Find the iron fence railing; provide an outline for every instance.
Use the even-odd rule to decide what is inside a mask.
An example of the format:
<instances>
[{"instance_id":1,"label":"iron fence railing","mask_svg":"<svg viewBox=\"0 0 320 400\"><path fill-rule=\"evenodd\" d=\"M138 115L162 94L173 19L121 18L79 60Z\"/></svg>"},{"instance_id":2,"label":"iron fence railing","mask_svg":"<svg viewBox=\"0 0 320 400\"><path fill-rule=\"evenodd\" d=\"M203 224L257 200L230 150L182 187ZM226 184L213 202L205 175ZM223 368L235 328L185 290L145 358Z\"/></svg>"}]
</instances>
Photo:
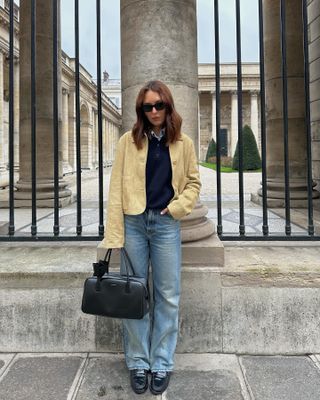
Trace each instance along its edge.
<instances>
[{"instance_id":1,"label":"iron fence railing","mask_svg":"<svg viewBox=\"0 0 320 400\"><path fill-rule=\"evenodd\" d=\"M10 20L9 39L9 129L8 133L9 179L9 214L8 233L0 235L0 241L19 240L23 241L62 240L100 240L104 235L103 158L103 141L101 72L101 7L100 0L95 0L96 12L96 37L97 79L96 87L98 132L98 187L99 197L98 201L99 221L97 225L97 234L83 234L83 224L81 164L81 135L80 104L81 98L80 81L79 36L79 0L74 0L75 74L76 156L76 227L74 235L61 234L59 223L60 218L59 197L59 107L58 78L59 52L58 39L59 35L58 4L57 0L51 0L53 9L52 17L53 47L53 108L54 194L54 219L52 235L43 235L37 231L37 171L36 167L37 153L37 98L36 81L36 66L38 61L36 57L36 27L37 23L36 8L36 0L31 0L30 72L31 80L31 136L31 164L32 174L31 229L30 234L17 234L15 230L14 165L14 113L15 107L14 88L15 84L14 63L14 21L17 11L13 0L6 0ZM310 113L308 34L307 1L301 0L301 16L303 23L304 71L305 77L305 108L307 147L308 196L307 205L308 222L305 233L293 234L291 227L290 181L288 107L287 47L286 38L286 0L279 0L280 20L273 23L280 25L282 88L283 134L284 158L285 212L285 229L283 234L272 234L269 229L267 195L266 103L263 0L258 0L260 77L261 154L262 162L262 222L260 235L246 233L243 171L243 139L242 135L243 125L241 26L240 0L235 0L236 50L237 72L237 96L238 100L237 115L238 121L237 125L239 154L239 170L238 174L239 192L238 200L239 212L239 232L231 234L224 232L222 207L221 172L221 136L221 95L219 13L219 0L213 0L214 12L215 85L216 140L217 180L216 209L217 213L217 233L222 240L319 240L320 236L315 234L313 214L312 185L312 173Z\"/></svg>"}]
</instances>

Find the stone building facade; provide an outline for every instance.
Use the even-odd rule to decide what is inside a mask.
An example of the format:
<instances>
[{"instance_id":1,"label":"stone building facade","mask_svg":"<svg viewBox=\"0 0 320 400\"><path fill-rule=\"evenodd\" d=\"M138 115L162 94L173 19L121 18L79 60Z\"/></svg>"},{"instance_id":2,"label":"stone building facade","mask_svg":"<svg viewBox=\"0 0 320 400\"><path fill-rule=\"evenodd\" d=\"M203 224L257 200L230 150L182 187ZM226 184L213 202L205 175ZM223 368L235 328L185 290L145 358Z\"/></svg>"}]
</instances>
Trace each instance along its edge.
<instances>
[{"instance_id":1,"label":"stone building facade","mask_svg":"<svg viewBox=\"0 0 320 400\"><path fill-rule=\"evenodd\" d=\"M76 122L75 99L75 60L62 51L61 76L61 113L60 136L63 174L72 173L76 171ZM82 169L95 169L98 165L98 123L97 100L97 87L90 73L80 66L80 81L81 163ZM5 187L8 183L8 141L9 119L9 63L8 59L9 49L9 5L7 1L0 0L0 93L4 93L0 98L0 186ZM121 115L117 106L110 100L106 94L102 92L102 120L103 142L103 154L104 166L111 166L115 155L115 150L119 135L121 123ZM14 122L14 162L17 181L19 173L19 131L20 107L19 95L20 91L19 66L20 57L19 50L19 35L20 31L19 22L19 8L15 6L15 40L14 93L15 97Z\"/></svg>"},{"instance_id":2,"label":"stone building facade","mask_svg":"<svg viewBox=\"0 0 320 400\"><path fill-rule=\"evenodd\" d=\"M221 84L221 130L220 134L221 142L221 154L232 158L236 148L238 136L238 106L237 83L237 65L234 63L225 63L220 66ZM215 64L199 64L198 68L200 124L199 128L200 132L199 139L199 159L204 161L206 154L208 145L212 137L216 142L216 104L215 81ZM260 92L259 63L242 63L242 99L243 105L242 109L243 125L249 125L253 131L259 150L260 148Z\"/></svg>"}]
</instances>

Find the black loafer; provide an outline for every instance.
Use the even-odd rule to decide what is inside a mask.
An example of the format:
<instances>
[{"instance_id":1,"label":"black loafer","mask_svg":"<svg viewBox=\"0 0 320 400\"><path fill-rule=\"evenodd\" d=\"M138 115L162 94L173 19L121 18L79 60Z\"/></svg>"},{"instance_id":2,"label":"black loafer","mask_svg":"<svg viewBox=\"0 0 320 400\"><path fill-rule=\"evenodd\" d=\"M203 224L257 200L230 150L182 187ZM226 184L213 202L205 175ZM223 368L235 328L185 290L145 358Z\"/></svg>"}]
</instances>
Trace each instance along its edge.
<instances>
[{"instance_id":1,"label":"black loafer","mask_svg":"<svg viewBox=\"0 0 320 400\"><path fill-rule=\"evenodd\" d=\"M168 371L155 371L157 372L152 372L151 377L150 389L151 393L155 394L156 395L162 394L167 388L169 383L170 377L170 372Z\"/></svg>"},{"instance_id":2,"label":"black loafer","mask_svg":"<svg viewBox=\"0 0 320 400\"><path fill-rule=\"evenodd\" d=\"M130 380L131 386L134 392L138 394L142 394L143 393L147 390L148 386L148 371L143 369L132 369L134 370L130 370Z\"/></svg>"}]
</instances>

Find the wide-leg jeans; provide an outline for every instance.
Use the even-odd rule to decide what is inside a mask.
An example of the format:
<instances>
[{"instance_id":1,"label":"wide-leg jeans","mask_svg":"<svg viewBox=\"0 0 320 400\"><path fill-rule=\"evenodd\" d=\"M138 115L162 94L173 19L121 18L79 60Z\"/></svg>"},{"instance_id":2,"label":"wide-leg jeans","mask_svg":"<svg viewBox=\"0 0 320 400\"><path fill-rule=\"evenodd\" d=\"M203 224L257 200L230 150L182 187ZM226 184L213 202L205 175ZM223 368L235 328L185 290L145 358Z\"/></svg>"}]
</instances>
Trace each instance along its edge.
<instances>
[{"instance_id":1,"label":"wide-leg jeans","mask_svg":"<svg viewBox=\"0 0 320 400\"><path fill-rule=\"evenodd\" d=\"M145 369L153 371L172 371L174 364L174 355L178 334L178 317L180 293L181 247L180 222L168 214L160 215L161 210L147 209L142 214L134 215L124 215L125 233L125 247L132 262L136 274L148 280L149 260L152 270L153 296L153 320L151 321L150 313L146 314L142 320L123 319L123 339L126 362L128 369ZM123 256L121 256L121 273L125 272Z\"/></svg>"}]
</instances>

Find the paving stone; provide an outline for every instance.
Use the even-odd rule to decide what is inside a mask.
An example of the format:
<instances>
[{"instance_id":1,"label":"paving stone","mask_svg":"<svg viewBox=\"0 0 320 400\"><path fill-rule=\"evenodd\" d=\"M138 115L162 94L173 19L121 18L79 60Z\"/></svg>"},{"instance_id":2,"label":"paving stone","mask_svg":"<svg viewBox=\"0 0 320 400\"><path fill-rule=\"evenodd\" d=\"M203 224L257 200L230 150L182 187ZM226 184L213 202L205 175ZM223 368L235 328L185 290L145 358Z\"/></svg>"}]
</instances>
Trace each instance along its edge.
<instances>
[{"instance_id":1,"label":"paving stone","mask_svg":"<svg viewBox=\"0 0 320 400\"><path fill-rule=\"evenodd\" d=\"M83 358L77 357L29 357L27 358L18 358L10 368L8 372L3 378L0 383L0 399L11 400L66 400L74 379Z\"/></svg>"},{"instance_id":2,"label":"paving stone","mask_svg":"<svg viewBox=\"0 0 320 400\"><path fill-rule=\"evenodd\" d=\"M84 377L75 400L113 400L154 399L161 398L161 396L153 396L148 389L143 395L138 395L133 392L130 385L129 377L129 373L126 367L123 357L109 355L109 356L98 358L91 358L85 372Z\"/></svg>"},{"instance_id":3,"label":"paving stone","mask_svg":"<svg viewBox=\"0 0 320 400\"><path fill-rule=\"evenodd\" d=\"M101 358L91 358L87 368L81 385L75 400L99 400L104 398L108 400L149 399L161 398L161 396L154 396L148 391L142 395L137 395L132 391L129 381L129 374L124 362L123 357L109 355ZM240 383L235 373L225 369L218 369L211 371L178 370L173 373L171 379L170 384L165 397L168 400L228 400L243 400Z\"/></svg>"},{"instance_id":4,"label":"paving stone","mask_svg":"<svg viewBox=\"0 0 320 400\"><path fill-rule=\"evenodd\" d=\"M245 374L254 396L254 400L319 400L320 396L320 372L309 358L301 356L290 357L286 356L245 356L240 359L245 369Z\"/></svg>"},{"instance_id":5,"label":"paving stone","mask_svg":"<svg viewBox=\"0 0 320 400\"><path fill-rule=\"evenodd\" d=\"M172 376L166 395L167 400L215 400L242 400L243 398L239 381L234 373L226 370L220 370L218 369L213 371L181 371L175 372Z\"/></svg>"}]
</instances>

